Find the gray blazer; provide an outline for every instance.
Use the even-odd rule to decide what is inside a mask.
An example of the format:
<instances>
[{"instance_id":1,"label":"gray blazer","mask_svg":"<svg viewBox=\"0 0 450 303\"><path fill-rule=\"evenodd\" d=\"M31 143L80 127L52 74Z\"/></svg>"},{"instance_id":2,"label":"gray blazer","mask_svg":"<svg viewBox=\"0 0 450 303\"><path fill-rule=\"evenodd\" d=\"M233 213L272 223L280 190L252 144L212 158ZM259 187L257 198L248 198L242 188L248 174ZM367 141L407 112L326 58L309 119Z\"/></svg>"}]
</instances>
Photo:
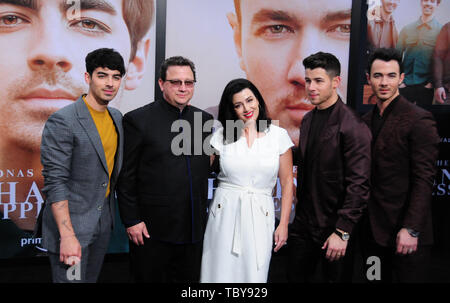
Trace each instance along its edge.
<instances>
[{"instance_id":1,"label":"gray blazer","mask_svg":"<svg viewBox=\"0 0 450 303\"><path fill-rule=\"evenodd\" d=\"M45 125L42 137L41 150L41 161L43 165L44 186L43 191L46 197L46 201L42 216L42 246L51 252L59 253L60 235L50 207L52 203L68 200L70 216L75 233L82 247L87 246L94 233L99 220L105 198L109 176L105 155L101 140L95 124L86 105L81 97L76 102L61 109L51 115ZM108 107L109 112L114 122L118 136L118 148L116 152L114 170L111 177L109 201L113 223L115 210L115 187L122 164L123 138L122 115L117 109Z\"/></svg>"}]
</instances>

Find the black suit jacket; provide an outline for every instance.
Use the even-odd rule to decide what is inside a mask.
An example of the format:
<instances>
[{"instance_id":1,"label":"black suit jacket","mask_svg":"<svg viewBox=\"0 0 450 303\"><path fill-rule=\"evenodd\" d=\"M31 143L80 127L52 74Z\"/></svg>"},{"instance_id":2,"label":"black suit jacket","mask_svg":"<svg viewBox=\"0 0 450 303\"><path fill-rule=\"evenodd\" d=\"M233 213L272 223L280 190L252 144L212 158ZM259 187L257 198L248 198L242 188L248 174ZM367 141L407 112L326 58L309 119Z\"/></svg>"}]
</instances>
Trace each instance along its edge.
<instances>
[{"instance_id":1,"label":"black suit jacket","mask_svg":"<svg viewBox=\"0 0 450 303\"><path fill-rule=\"evenodd\" d=\"M372 154L372 191L368 209L369 218L374 238L377 243L383 246L395 246L396 236L399 230L404 227L413 229L420 232L419 244L424 245L432 244L433 240L432 230L431 205L433 182L436 172L435 164L438 156L438 144L440 140L432 114L409 102L401 96L388 116L373 145ZM363 116L363 120L370 128L374 109Z\"/></svg>"},{"instance_id":2,"label":"black suit jacket","mask_svg":"<svg viewBox=\"0 0 450 303\"><path fill-rule=\"evenodd\" d=\"M162 100L151 103L126 114L123 119L125 139L124 146L124 162L118 185L118 196L119 208L122 220L127 227L144 221L152 238L172 243L192 243L202 240L206 221L207 196L210 159L203 150L203 144L200 148L200 154L195 155L194 144L201 144L210 137L211 131L203 131L204 123L213 118L209 114L192 106L187 106L181 114L179 109ZM172 149L178 145L181 132L190 133L192 146L188 148L192 155L175 155Z\"/></svg>"},{"instance_id":3,"label":"black suit jacket","mask_svg":"<svg viewBox=\"0 0 450 303\"><path fill-rule=\"evenodd\" d=\"M312 180L309 180L309 198L304 195L306 189L302 186L305 177L303 169L306 165L305 160L305 154L313 111L306 114L303 119L300 130L299 150L297 154L298 160L298 180L297 195L298 199L296 220L298 220L298 215L301 211L304 203L311 203L315 212L308 214L314 217L318 228L329 230L338 228L351 233L355 224L359 221L369 198L370 164L371 134L368 128L356 114L348 107L339 98L330 115L326 124L323 128L321 135L316 144L317 147L314 154L309 156L307 161L312 161L311 170Z\"/></svg>"}]
</instances>

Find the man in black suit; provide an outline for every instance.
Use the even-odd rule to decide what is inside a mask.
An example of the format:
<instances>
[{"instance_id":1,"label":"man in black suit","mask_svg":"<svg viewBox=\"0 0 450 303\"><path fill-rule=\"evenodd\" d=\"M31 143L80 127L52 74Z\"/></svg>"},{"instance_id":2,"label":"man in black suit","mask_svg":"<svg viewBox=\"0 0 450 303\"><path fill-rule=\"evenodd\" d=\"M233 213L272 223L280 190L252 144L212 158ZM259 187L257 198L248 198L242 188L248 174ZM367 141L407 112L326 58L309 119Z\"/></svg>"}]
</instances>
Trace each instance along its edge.
<instances>
[{"instance_id":1,"label":"man in black suit","mask_svg":"<svg viewBox=\"0 0 450 303\"><path fill-rule=\"evenodd\" d=\"M181 57L172 57L165 60L161 67L159 83L164 98L125 114L123 121L125 137L124 150L124 163L119 182L118 198L121 217L126 227L130 242L131 265L134 277L137 282L195 282L199 281L203 237L206 220L207 193L210 159L203 149L203 143L211 133L204 125L207 121L212 120L212 116L189 104L194 92L196 78L194 64L188 59ZM177 143L182 135L189 137L181 146Z\"/></svg>"},{"instance_id":2,"label":"man in black suit","mask_svg":"<svg viewBox=\"0 0 450 303\"><path fill-rule=\"evenodd\" d=\"M370 147L371 135L369 129L353 111L343 103L337 92L340 82L340 63L334 55L321 52L310 56L303 61L306 70L305 87L309 100L316 108L305 115L300 128L298 159L298 181L297 194L298 200L295 218L289 229L289 262L288 279L292 282L306 282L311 280L319 263L323 263L322 282L341 282L348 277L344 274L351 271L351 256L349 246L353 240L351 235L354 227L359 220L369 197L370 157Z\"/></svg>"},{"instance_id":3,"label":"man in black suit","mask_svg":"<svg viewBox=\"0 0 450 303\"><path fill-rule=\"evenodd\" d=\"M401 53L393 49L377 49L369 59L367 79L377 98L377 105L362 118L370 128L373 136L372 162L372 185L371 198L368 205L367 233L363 236L368 240L365 246L366 256L378 256L381 262L381 282L390 282L394 276L396 282L417 282L426 281L427 267L430 255L430 247L433 241L431 214L431 201L434 177L436 172L435 164L438 156L438 144L440 140L432 114L416 106L400 95L399 86L404 78Z\"/></svg>"}]
</instances>

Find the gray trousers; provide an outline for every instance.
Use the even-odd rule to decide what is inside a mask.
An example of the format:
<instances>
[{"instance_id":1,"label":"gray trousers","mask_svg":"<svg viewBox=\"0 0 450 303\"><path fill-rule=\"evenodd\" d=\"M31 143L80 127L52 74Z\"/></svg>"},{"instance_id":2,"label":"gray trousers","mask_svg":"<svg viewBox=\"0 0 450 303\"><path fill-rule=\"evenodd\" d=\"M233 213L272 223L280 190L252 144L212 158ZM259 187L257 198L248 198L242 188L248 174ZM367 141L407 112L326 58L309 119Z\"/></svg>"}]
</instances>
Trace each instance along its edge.
<instances>
[{"instance_id":1,"label":"gray trousers","mask_svg":"<svg viewBox=\"0 0 450 303\"><path fill-rule=\"evenodd\" d=\"M107 251L112 229L112 217L109 202L109 197L106 197L101 211L101 215L94 234L88 245L82 248L82 255L80 264L71 267L60 261L59 254L49 252L49 257L52 273L52 278L54 283L96 283L102 267L104 257Z\"/></svg>"}]
</instances>

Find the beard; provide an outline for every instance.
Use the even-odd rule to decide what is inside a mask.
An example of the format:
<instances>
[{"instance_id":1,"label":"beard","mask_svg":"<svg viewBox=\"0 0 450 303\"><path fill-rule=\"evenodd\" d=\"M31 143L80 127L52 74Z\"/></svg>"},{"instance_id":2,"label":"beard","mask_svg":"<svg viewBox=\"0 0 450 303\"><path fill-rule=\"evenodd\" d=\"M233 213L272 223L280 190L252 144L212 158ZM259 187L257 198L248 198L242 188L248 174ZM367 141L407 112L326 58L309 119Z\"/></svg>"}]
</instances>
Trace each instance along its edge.
<instances>
[{"instance_id":1,"label":"beard","mask_svg":"<svg viewBox=\"0 0 450 303\"><path fill-rule=\"evenodd\" d=\"M379 101L384 102L389 101L387 100L392 100L399 92L398 87L396 90L392 90L388 93L390 94L381 94L379 90L375 90L373 87L372 89L375 93L376 96Z\"/></svg>"}]
</instances>

